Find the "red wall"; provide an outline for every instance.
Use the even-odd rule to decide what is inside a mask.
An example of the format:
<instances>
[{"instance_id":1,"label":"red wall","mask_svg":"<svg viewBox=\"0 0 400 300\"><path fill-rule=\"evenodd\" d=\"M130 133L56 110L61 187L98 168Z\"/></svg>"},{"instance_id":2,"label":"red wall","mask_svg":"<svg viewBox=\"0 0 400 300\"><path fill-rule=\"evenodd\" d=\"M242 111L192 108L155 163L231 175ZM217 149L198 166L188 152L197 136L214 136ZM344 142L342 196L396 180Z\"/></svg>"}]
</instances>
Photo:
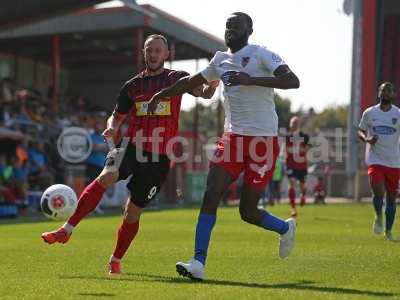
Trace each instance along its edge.
<instances>
[{"instance_id":1,"label":"red wall","mask_svg":"<svg viewBox=\"0 0 400 300\"><path fill-rule=\"evenodd\" d=\"M362 77L361 106L361 112L376 102L376 89L377 89L375 80L376 68L376 17L377 13L376 0L364 0L362 7L362 70Z\"/></svg>"}]
</instances>

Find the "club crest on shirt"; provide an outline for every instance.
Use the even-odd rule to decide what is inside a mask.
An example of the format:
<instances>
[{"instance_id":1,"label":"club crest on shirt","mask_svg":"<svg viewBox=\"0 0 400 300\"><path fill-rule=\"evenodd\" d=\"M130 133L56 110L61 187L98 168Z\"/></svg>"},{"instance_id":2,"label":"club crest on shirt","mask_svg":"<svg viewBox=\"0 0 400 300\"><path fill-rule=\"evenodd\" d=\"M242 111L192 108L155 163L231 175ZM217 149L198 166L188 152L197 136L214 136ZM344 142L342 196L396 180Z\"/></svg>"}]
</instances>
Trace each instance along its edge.
<instances>
[{"instance_id":1,"label":"club crest on shirt","mask_svg":"<svg viewBox=\"0 0 400 300\"><path fill-rule=\"evenodd\" d=\"M398 119L396 118L392 118L392 124L395 125L396 124Z\"/></svg>"},{"instance_id":2,"label":"club crest on shirt","mask_svg":"<svg viewBox=\"0 0 400 300\"><path fill-rule=\"evenodd\" d=\"M249 62L250 58L251 57L242 57L241 63L242 67L246 67Z\"/></svg>"},{"instance_id":3,"label":"club crest on shirt","mask_svg":"<svg viewBox=\"0 0 400 300\"><path fill-rule=\"evenodd\" d=\"M280 63L282 61L281 57L275 54L272 54L272 60L277 63Z\"/></svg>"}]
</instances>

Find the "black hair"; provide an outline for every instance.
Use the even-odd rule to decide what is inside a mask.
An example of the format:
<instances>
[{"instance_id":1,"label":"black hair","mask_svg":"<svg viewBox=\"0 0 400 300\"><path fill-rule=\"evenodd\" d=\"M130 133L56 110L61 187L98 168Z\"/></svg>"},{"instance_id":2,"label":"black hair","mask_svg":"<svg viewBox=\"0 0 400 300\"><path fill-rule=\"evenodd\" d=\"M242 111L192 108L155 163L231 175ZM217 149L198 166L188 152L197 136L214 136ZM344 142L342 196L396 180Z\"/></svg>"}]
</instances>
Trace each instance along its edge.
<instances>
[{"instance_id":1,"label":"black hair","mask_svg":"<svg viewBox=\"0 0 400 300\"><path fill-rule=\"evenodd\" d=\"M253 22L251 18L248 14L241 12L235 12L231 14L233 15L240 16L245 18L246 21L249 28L252 29L253 29Z\"/></svg>"},{"instance_id":2,"label":"black hair","mask_svg":"<svg viewBox=\"0 0 400 300\"><path fill-rule=\"evenodd\" d=\"M379 87L381 87L390 86L393 90L394 88L394 84L388 81L384 81L386 82L381 83Z\"/></svg>"}]
</instances>

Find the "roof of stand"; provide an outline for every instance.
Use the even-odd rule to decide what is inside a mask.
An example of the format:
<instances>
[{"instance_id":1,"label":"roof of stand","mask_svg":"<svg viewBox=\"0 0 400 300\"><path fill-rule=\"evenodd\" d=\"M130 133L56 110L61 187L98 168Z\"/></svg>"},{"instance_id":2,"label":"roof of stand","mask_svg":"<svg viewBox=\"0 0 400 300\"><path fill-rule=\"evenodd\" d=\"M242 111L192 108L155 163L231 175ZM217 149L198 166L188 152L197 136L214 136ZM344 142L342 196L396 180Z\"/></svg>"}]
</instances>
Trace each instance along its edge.
<instances>
[{"instance_id":1,"label":"roof of stand","mask_svg":"<svg viewBox=\"0 0 400 300\"><path fill-rule=\"evenodd\" d=\"M169 41L175 44L175 60L203 58L210 58L218 50L224 50L225 46L223 41L161 10L149 5L125 5L120 7L98 8L92 8L76 11L70 14L51 18L24 25L16 26L0 32L0 48L5 52L17 53L22 56L32 57L39 60L51 60L51 39L55 34L60 36L62 64L68 66L92 63L132 63L132 57L135 48L143 45L138 45L134 33L135 29L143 29L144 36L154 33L163 33Z\"/></svg>"}]
</instances>

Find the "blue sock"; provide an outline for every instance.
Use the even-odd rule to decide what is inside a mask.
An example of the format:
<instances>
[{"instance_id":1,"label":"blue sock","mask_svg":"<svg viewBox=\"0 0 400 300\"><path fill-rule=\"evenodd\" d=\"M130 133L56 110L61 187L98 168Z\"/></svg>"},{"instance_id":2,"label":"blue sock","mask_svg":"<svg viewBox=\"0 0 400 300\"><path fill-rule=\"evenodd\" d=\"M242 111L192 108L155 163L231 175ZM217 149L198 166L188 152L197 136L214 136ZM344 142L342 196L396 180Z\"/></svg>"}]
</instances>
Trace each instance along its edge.
<instances>
[{"instance_id":1,"label":"blue sock","mask_svg":"<svg viewBox=\"0 0 400 300\"><path fill-rule=\"evenodd\" d=\"M287 232L289 228L288 223L283 220L272 215L265 211L263 211L263 216L261 224L262 227L268 230L276 232L280 234L283 234Z\"/></svg>"},{"instance_id":2,"label":"blue sock","mask_svg":"<svg viewBox=\"0 0 400 300\"><path fill-rule=\"evenodd\" d=\"M373 204L375 211L376 215L381 215L382 213L383 201L383 197L379 197L375 196L373 198Z\"/></svg>"},{"instance_id":3,"label":"blue sock","mask_svg":"<svg viewBox=\"0 0 400 300\"><path fill-rule=\"evenodd\" d=\"M216 215L204 214L203 213L199 215L197 226L196 228L195 247L195 254L194 258L199 261L204 265L206 260L208 248L212 230L214 226L216 221Z\"/></svg>"},{"instance_id":4,"label":"blue sock","mask_svg":"<svg viewBox=\"0 0 400 300\"><path fill-rule=\"evenodd\" d=\"M387 231L391 231L395 219L396 209L396 201L386 201L386 207L385 211L386 219L386 229Z\"/></svg>"}]
</instances>

